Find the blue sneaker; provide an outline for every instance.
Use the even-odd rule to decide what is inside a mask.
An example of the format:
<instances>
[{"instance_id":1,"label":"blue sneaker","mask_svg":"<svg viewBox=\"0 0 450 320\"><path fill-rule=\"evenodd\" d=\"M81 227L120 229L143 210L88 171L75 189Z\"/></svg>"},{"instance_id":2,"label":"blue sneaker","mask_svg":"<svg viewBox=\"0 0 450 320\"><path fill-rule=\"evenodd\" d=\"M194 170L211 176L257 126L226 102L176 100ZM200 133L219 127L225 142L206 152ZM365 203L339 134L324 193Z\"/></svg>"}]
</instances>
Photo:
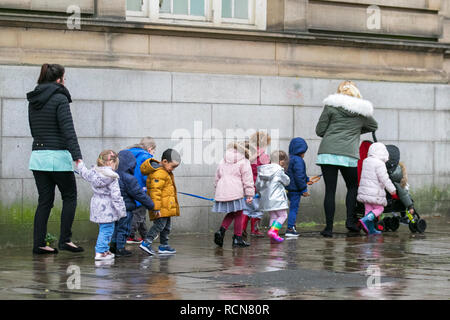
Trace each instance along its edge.
<instances>
[{"instance_id":1,"label":"blue sneaker","mask_svg":"<svg viewBox=\"0 0 450 320\"><path fill-rule=\"evenodd\" d=\"M151 243L145 242L147 241L142 241L140 245L139 246L140 249L144 251L150 255L155 255L155 251L152 248Z\"/></svg>"},{"instance_id":2,"label":"blue sneaker","mask_svg":"<svg viewBox=\"0 0 450 320\"><path fill-rule=\"evenodd\" d=\"M168 245L160 245L159 248L158 253L163 254L172 254L176 253L176 250L171 247Z\"/></svg>"},{"instance_id":3,"label":"blue sneaker","mask_svg":"<svg viewBox=\"0 0 450 320\"><path fill-rule=\"evenodd\" d=\"M296 231L295 227L291 228L288 228L285 233L285 237L294 238L299 237L299 233Z\"/></svg>"}]
</instances>

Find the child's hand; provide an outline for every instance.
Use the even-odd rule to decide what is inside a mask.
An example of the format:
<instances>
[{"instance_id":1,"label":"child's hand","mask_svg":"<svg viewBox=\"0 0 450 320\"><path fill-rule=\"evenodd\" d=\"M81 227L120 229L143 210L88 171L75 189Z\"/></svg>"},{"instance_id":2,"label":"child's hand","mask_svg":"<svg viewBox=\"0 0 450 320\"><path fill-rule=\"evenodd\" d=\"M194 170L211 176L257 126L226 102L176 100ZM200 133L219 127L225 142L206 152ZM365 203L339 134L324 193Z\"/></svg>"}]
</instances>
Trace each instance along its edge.
<instances>
[{"instance_id":1,"label":"child's hand","mask_svg":"<svg viewBox=\"0 0 450 320\"><path fill-rule=\"evenodd\" d=\"M302 195L305 197L309 197L310 195L310 193L308 192L304 192Z\"/></svg>"},{"instance_id":2,"label":"child's hand","mask_svg":"<svg viewBox=\"0 0 450 320\"><path fill-rule=\"evenodd\" d=\"M249 204L251 204L253 199L253 197L247 197L246 199L246 203Z\"/></svg>"},{"instance_id":3,"label":"child's hand","mask_svg":"<svg viewBox=\"0 0 450 320\"><path fill-rule=\"evenodd\" d=\"M395 190L392 194L391 192L391 196L396 196L397 194Z\"/></svg>"},{"instance_id":4,"label":"child's hand","mask_svg":"<svg viewBox=\"0 0 450 320\"><path fill-rule=\"evenodd\" d=\"M156 218L160 218L161 216L161 214L159 210L158 211L154 211L154 213L156 217Z\"/></svg>"}]
</instances>

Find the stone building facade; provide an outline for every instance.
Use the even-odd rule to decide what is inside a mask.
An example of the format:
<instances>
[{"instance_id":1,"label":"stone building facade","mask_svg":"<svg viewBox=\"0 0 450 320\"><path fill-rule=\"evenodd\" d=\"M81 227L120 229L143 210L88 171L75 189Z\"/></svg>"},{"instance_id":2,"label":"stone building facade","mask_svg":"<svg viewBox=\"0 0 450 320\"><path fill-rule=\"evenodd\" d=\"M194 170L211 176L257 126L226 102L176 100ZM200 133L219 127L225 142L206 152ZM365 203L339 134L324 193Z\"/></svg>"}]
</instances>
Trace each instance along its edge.
<instances>
[{"instance_id":1,"label":"stone building facade","mask_svg":"<svg viewBox=\"0 0 450 320\"><path fill-rule=\"evenodd\" d=\"M72 94L72 112L84 160L93 165L99 152L106 147L119 150L138 142L142 136L154 136L157 143L157 159L167 147L182 147L184 163L175 171L178 190L213 198L213 180L216 164L204 160L213 140L226 147L212 132L226 134L227 130L265 129L278 134L279 148L287 150L290 139L297 136L305 137L310 147L305 159L309 175L321 173L315 161L320 140L313 132L325 97L334 92L342 79L354 79L365 98L373 102L379 126L377 134L379 141L398 145L408 169L411 189L420 211L424 214L448 214L450 206L449 187L450 69L450 0L184 0L80 0L0 0L0 246L17 243L30 243L37 192L28 164L32 141L28 125L25 94L34 88L42 62L66 65L66 84ZM218 226L221 216L211 213L211 202L179 195L182 216L174 220L174 232L209 232ZM88 184L78 179L79 207L74 226L75 238L95 239L97 226L89 222L88 206L91 192ZM298 222L324 222L322 205L324 186L321 182L311 188L312 197L302 200ZM337 220L343 219L345 188L341 177L337 197ZM49 226L50 232L58 233L58 199ZM180 141L178 133L183 133L185 140Z\"/></svg>"}]
</instances>

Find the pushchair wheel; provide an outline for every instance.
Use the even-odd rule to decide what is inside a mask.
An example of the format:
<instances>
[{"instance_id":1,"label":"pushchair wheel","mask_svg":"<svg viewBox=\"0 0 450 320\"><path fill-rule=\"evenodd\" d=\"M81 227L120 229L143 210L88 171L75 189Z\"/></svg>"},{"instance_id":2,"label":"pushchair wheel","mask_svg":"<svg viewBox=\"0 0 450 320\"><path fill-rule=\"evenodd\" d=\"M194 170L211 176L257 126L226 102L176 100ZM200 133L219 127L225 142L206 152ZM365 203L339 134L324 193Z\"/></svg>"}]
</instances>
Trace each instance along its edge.
<instances>
[{"instance_id":1,"label":"pushchair wheel","mask_svg":"<svg viewBox=\"0 0 450 320\"><path fill-rule=\"evenodd\" d=\"M416 223L416 228L417 232L422 233L426 230L427 225L425 220L421 219L419 219Z\"/></svg>"},{"instance_id":2,"label":"pushchair wheel","mask_svg":"<svg viewBox=\"0 0 450 320\"><path fill-rule=\"evenodd\" d=\"M397 231L400 225L400 219L397 217L392 217L390 220L389 229L395 232L396 231Z\"/></svg>"},{"instance_id":3,"label":"pushchair wheel","mask_svg":"<svg viewBox=\"0 0 450 320\"><path fill-rule=\"evenodd\" d=\"M391 222L392 218L390 217L385 217L382 221L384 225L385 229L385 231L387 231L391 229Z\"/></svg>"},{"instance_id":4,"label":"pushchair wheel","mask_svg":"<svg viewBox=\"0 0 450 320\"><path fill-rule=\"evenodd\" d=\"M412 233L416 233L417 231L417 227L415 222L414 224L411 220L408 225L409 228Z\"/></svg>"}]
</instances>

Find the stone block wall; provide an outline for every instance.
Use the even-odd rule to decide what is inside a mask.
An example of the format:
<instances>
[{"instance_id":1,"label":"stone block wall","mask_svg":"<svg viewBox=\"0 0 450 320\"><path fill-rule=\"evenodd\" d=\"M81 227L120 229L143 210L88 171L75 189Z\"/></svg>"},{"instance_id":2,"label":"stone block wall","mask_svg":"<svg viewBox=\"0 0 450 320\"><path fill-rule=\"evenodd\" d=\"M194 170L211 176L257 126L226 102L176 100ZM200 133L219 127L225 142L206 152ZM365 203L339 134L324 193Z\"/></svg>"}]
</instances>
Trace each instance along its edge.
<instances>
[{"instance_id":1,"label":"stone block wall","mask_svg":"<svg viewBox=\"0 0 450 320\"><path fill-rule=\"evenodd\" d=\"M290 139L299 135L307 140L309 148L305 158L309 176L321 173L315 162L320 140L315 134L315 126L322 110L322 99L334 92L342 79L309 78L145 71L104 68L66 68L66 83L74 101L71 108L84 160L89 165L94 164L99 152L107 148L120 150L138 142L143 136L153 136L157 142L156 159L167 147L181 147L179 139L172 139L174 132L183 128L191 137L183 142L192 147L191 152L183 151L183 163L175 172L178 190L214 198L215 163L205 162L212 137L225 148L225 141L211 134L219 132L225 136L227 130L254 129L279 130L279 147L287 152ZM380 142L397 144L408 170L412 193L422 214L450 214L449 182L450 178L449 149L450 123L450 85L436 84L366 81L356 81L364 97L373 102L379 126L377 136ZM37 192L33 177L28 168L32 140L28 123L26 93L34 88L39 72L36 66L2 65L0 69L0 199L2 207L0 217L0 243L6 244L17 240L31 243L33 217L37 199ZM222 216L211 212L211 202L180 195L181 217L174 219L174 232L210 232L218 227ZM74 225L74 238L95 239L97 226L90 222L88 209L91 191L88 183L78 179L79 207ZM324 222L322 204L325 185L322 181L311 187L312 196L302 200L297 222ZM340 177L337 195L337 221L344 219L345 185ZM58 195L49 228L58 234L58 209L62 206ZM369 133L360 139L372 139Z\"/></svg>"}]
</instances>

